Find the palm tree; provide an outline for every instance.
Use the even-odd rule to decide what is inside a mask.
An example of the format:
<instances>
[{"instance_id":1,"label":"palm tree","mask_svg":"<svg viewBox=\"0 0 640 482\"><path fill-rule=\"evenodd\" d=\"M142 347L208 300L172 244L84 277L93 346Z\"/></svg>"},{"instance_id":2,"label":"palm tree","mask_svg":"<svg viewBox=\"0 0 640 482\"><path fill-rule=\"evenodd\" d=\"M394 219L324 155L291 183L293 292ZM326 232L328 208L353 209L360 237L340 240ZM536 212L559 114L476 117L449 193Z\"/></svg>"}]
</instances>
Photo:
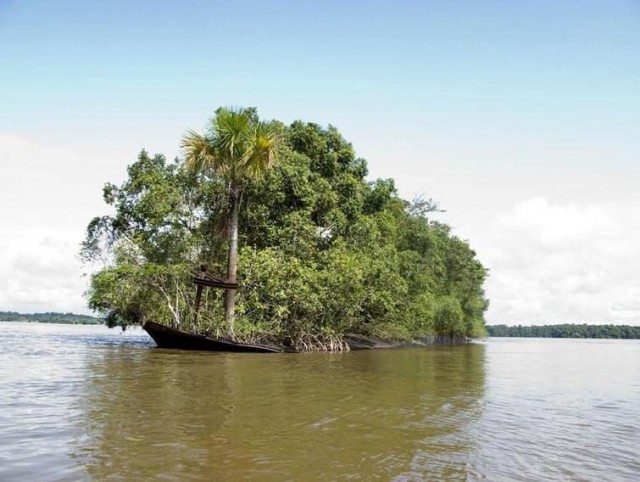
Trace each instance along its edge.
<instances>
[{"instance_id":1,"label":"palm tree","mask_svg":"<svg viewBox=\"0 0 640 482\"><path fill-rule=\"evenodd\" d=\"M222 107L217 109L213 118L203 134L188 129L182 140L181 146L187 166L193 170L220 176L227 182L229 198L228 211L228 251L227 280L235 283L238 261L238 213L242 198L243 185L249 180L260 178L275 164L281 143L278 127L273 123L260 122L255 108L230 108ZM233 336L233 328L235 313L235 289L227 289L225 296L225 319L229 334Z\"/></svg>"}]
</instances>

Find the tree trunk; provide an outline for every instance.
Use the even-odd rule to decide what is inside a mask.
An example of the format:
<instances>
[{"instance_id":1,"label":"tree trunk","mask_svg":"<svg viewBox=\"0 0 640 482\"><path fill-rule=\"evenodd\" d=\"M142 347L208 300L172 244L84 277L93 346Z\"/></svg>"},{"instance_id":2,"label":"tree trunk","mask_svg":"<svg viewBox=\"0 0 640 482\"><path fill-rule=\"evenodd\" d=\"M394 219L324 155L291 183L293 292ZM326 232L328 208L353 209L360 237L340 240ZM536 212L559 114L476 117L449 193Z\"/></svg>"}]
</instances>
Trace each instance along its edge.
<instances>
[{"instance_id":1,"label":"tree trunk","mask_svg":"<svg viewBox=\"0 0 640 482\"><path fill-rule=\"evenodd\" d=\"M227 278L228 282L236 282L236 277L238 257L238 216L241 198L241 192L239 187L230 185L230 220L228 244L228 255ZM234 336L235 306L236 289L227 289L225 295L225 320L227 327L228 335Z\"/></svg>"}]
</instances>

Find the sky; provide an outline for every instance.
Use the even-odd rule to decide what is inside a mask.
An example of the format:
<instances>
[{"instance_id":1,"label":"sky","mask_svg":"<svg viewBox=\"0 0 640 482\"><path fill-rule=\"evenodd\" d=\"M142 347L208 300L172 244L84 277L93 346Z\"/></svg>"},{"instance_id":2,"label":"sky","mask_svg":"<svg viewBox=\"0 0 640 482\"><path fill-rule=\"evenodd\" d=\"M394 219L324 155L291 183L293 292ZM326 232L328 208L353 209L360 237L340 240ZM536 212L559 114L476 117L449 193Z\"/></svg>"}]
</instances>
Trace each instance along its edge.
<instances>
[{"instance_id":1,"label":"sky","mask_svg":"<svg viewBox=\"0 0 640 482\"><path fill-rule=\"evenodd\" d=\"M467 240L490 272L485 288L491 304L486 316L488 324L541 324L571 322L640 324L640 0L490 1L486 0L346 1L93 1L0 0L0 311L89 313L83 296L92 267L81 264L76 255L88 221L109 211L101 197L105 182L121 183L141 148L174 158L186 128L202 129L218 106L257 106L261 118L335 125L369 164L370 179L393 177L402 197L424 196L437 200L446 211L436 218L453 226L455 234Z\"/></svg>"}]
</instances>

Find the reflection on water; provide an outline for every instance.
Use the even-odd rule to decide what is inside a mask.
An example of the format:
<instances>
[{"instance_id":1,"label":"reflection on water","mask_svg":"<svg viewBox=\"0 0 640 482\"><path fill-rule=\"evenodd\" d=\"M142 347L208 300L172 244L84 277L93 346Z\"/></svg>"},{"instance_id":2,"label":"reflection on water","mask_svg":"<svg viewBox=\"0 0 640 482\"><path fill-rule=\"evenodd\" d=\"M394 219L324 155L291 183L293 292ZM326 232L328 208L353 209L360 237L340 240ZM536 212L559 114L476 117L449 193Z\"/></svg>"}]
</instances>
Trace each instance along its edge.
<instances>
[{"instance_id":1,"label":"reflection on water","mask_svg":"<svg viewBox=\"0 0 640 482\"><path fill-rule=\"evenodd\" d=\"M126 356L114 350L87 365L91 374L83 390L87 409L77 423L85 428L85 437L74 456L82 460L92 478L103 480L107 477L234 480L245 477L261 480L409 479L426 471L435 478L466 477L465 458L475 450L470 427L479 418L484 382L484 345L463 347L347 353L343 354L273 355L188 353L159 350L137 351Z\"/></svg>"},{"instance_id":2,"label":"reflection on water","mask_svg":"<svg viewBox=\"0 0 640 482\"><path fill-rule=\"evenodd\" d=\"M85 389L88 376L87 363L95 356L114 350L148 350L150 345L145 337L131 333L124 334L109 331L103 327L0 322L0 481L79 480L86 478L83 466L76 463L69 455L81 441L82 433L75 422L84 416L87 407L77 398Z\"/></svg>"},{"instance_id":3,"label":"reflection on water","mask_svg":"<svg viewBox=\"0 0 640 482\"><path fill-rule=\"evenodd\" d=\"M443 480L638 480L640 444L640 341L494 339L470 346L325 354L221 354L159 350L142 331L122 333L101 327L0 323L0 481L154 480L391 480L400 481Z\"/></svg>"}]
</instances>

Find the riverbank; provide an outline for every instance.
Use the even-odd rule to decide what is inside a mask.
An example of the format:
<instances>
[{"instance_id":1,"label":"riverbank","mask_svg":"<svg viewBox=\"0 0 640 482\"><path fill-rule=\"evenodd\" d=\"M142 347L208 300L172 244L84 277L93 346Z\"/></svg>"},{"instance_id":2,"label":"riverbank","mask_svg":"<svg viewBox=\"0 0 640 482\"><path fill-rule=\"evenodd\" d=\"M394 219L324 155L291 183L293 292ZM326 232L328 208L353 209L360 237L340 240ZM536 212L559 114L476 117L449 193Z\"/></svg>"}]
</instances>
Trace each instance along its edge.
<instances>
[{"instance_id":1,"label":"riverbank","mask_svg":"<svg viewBox=\"0 0 640 482\"><path fill-rule=\"evenodd\" d=\"M406 341L383 340L383 339L354 334L348 334L343 338L351 350L372 349L407 348L415 348L438 345L446 345L450 346L457 345L466 344L472 341L471 338L446 336L432 336L423 338L418 340Z\"/></svg>"},{"instance_id":2,"label":"riverbank","mask_svg":"<svg viewBox=\"0 0 640 482\"><path fill-rule=\"evenodd\" d=\"M337 335L329 337L319 337L311 335L298 336L295 340L288 338L284 341L275 341L271 339L260 338L242 339L223 337L216 337L199 334L182 329L168 326L151 321L147 321L141 326L160 348L222 352L285 353L366 350L401 348L414 348L437 345L457 345L469 343L469 338L450 336L435 336L425 337L419 340L390 340L356 334Z\"/></svg>"}]
</instances>

